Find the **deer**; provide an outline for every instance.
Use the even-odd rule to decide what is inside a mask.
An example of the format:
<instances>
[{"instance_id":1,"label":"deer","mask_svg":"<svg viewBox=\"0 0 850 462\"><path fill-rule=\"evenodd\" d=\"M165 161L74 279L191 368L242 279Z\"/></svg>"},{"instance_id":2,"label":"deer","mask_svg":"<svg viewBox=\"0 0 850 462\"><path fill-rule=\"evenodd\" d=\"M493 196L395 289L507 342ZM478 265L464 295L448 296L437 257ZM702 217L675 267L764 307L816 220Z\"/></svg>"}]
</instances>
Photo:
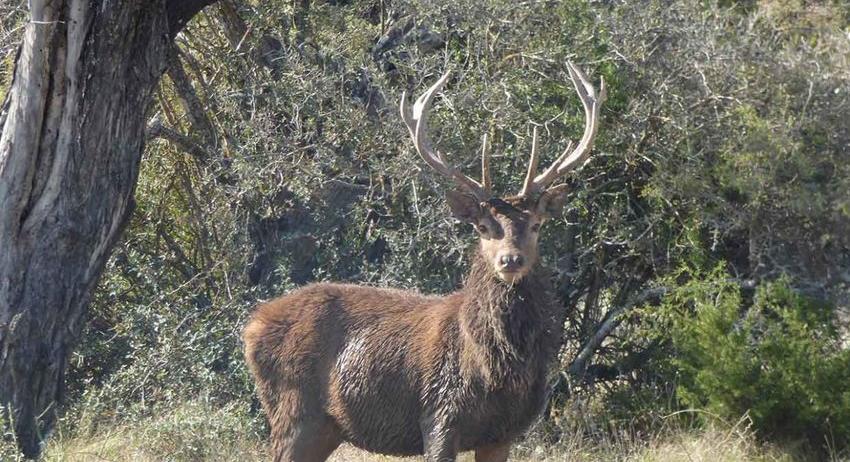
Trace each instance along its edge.
<instances>
[{"instance_id":1,"label":"deer","mask_svg":"<svg viewBox=\"0 0 850 462\"><path fill-rule=\"evenodd\" d=\"M588 161L597 130L600 108L606 94L602 78L598 94L581 69L567 61L566 66L585 113L585 132L576 146L571 142L549 167L537 175L539 158L537 129L533 130L530 160L521 191L515 196L495 197L492 191L486 135L481 154L482 178L479 183L448 163L444 155L432 147L428 133L428 113L432 100L450 78L449 70L419 97L411 109L403 92L400 105L401 117L423 162L455 185L445 195L453 216L473 227L479 238L465 280L459 290L446 295L424 295L415 291L336 283L314 283L256 307L243 332L244 352L262 407L270 423L271 455L275 462L302 462L325 461L343 441L369 452L399 456L424 455L427 462L454 462L459 452L474 451L476 462L505 462L513 444L538 419L548 400L548 372L559 350L566 315L556 302L550 276L538 259L539 226L563 208L569 188L566 184L551 186L556 180Z\"/></svg>"}]
</instances>

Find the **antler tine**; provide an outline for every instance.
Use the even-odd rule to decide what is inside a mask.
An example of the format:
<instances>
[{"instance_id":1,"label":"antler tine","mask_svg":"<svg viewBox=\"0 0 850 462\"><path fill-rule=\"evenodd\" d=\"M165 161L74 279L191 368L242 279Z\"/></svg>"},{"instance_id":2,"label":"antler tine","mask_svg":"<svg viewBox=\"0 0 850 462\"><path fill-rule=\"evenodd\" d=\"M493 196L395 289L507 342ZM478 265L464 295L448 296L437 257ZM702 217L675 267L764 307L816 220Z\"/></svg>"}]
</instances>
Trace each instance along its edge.
<instances>
[{"instance_id":1,"label":"antler tine","mask_svg":"<svg viewBox=\"0 0 850 462\"><path fill-rule=\"evenodd\" d=\"M527 172L520 195L521 196L526 196L532 192L534 188L534 180L537 170L539 162L538 145L538 130L537 126L533 126L531 155Z\"/></svg>"},{"instance_id":2,"label":"antler tine","mask_svg":"<svg viewBox=\"0 0 850 462\"><path fill-rule=\"evenodd\" d=\"M412 110L407 103L406 92L403 92L400 104L400 110L402 118L410 133L417 151L420 156L425 162L439 173L454 181L457 185L471 193L481 201L489 200L489 193L481 184L461 173L453 167L447 164L442 154L438 151L432 148L428 134L427 120L429 107L434 95L442 89L451 74L448 70L442 77L419 97L414 104Z\"/></svg>"},{"instance_id":3,"label":"antler tine","mask_svg":"<svg viewBox=\"0 0 850 462\"><path fill-rule=\"evenodd\" d=\"M487 143L488 139L487 133L485 132L482 138L481 171L482 169L482 181L481 183L482 187L486 193L491 194L492 190L492 183L489 164L490 156Z\"/></svg>"},{"instance_id":4,"label":"antler tine","mask_svg":"<svg viewBox=\"0 0 850 462\"><path fill-rule=\"evenodd\" d=\"M600 108L606 97L606 91L604 79L600 78L600 89L598 94L583 72L571 62L567 61L567 68L585 112L585 129L582 137L577 146L573 150L573 142L569 140L565 150L543 173L535 177L530 188L524 187L522 195L529 194L534 191L541 191L550 185L555 179L584 164L590 154L597 131Z\"/></svg>"}]
</instances>

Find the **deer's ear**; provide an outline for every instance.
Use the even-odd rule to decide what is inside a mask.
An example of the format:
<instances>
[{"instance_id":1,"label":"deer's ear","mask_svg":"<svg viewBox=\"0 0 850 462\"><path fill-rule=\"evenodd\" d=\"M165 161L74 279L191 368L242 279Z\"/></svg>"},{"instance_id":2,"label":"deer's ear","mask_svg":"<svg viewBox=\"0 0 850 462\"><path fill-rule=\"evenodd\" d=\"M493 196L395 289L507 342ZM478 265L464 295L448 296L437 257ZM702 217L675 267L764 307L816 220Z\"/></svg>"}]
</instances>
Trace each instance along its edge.
<instances>
[{"instance_id":1,"label":"deer's ear","mask_svg":"<svg viewBox=\"0 0 850 462\"><path fill-rule=\"evenodd\" d=\"M452 213L454 217L464 222L476 224L483 215L483 211L480 204L479 200L475 197L469 194L455 190L451 190L447 192L447 201Z\"/></svg>"},{"instance_id":2,"label":"deer's ear","mask_svg":"<svg viewBox=\"0 0 850 462\"><path fill-rule=\"evenodd\" d=\"M554 216L560 213L564 206L567 200L567 195L569 191L569 186L566 184L562 184L548 189L542 194L538 202L537 208L540 215L546 218Z\"/></svg>"}]
</instances>

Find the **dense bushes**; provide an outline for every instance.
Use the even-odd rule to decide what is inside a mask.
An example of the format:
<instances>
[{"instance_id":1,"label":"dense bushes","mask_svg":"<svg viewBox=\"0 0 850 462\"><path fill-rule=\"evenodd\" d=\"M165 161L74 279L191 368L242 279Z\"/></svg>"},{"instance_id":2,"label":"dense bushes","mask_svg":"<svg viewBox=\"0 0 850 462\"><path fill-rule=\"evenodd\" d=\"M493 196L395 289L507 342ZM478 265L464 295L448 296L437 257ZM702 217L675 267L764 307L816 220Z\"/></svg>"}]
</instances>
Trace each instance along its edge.
<instances>
[{"instance_id":1,"label":"dense bushes","mask_svg":"<svg viewBox=\"0 0 850 462\"><path fill-rule=\"evenodd\" d=\"M674 350L672 361L678 374L678 396L683 404L692 408L704 409L731 420L748 413L756 427L765 435L807 439L815 443L825 438L841 447L847 444L850 433L850 351L842 344L831 307L796 293L790 286L787 278L762 284L749 296L719 267L709 274L683 273L676 276L688 280L669 296L657 311L670 317L661 325L668 330Z\"/></svg>"}]
</instances>

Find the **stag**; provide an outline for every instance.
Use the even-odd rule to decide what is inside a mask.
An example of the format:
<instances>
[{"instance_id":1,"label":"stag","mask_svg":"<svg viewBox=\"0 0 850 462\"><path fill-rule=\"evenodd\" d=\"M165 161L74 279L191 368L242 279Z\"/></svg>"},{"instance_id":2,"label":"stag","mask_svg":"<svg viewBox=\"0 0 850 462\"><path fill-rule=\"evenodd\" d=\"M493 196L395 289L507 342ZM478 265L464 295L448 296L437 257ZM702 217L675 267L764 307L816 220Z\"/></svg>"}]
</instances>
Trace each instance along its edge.
<instances>
[{"instance_id":1,"label":"stag","mask_svg":"<svg viewBox=\"0 0 850 462\"><path fill-rule=\"evenodd\" d=\"M602 81L598 95L581 70L567 62L567 68L586 114L585 132L576 147L569 144L552 165L538 175L537 130L533 132L530 162L520 194L501 198L492 195L486 139L482 151L482 179L479 183L448 164L444 155L430 146L427 117L431 101L449 79L448 71L410 107L404 94L399 108L421 159L457 186L446 195L453 216L474 226L480 238L462 289L444 296L431 296L409 291L330 283L308 285L258 307L244 330L245 355L271 428L272 454L275 461L325 461L343 441L371 452L403 456L424 454L428 461L454 461L458 452L474 450L476 462L506 462L511 445L533 422L546 403L548 369L557 352L563 328L563 314L555 302L547 273L538 262L538 233L542 223L561 209L566 199L567 185L550 186L556 179L586 162L591 151L606 90Z\"/></svg>"}]
</instances>

